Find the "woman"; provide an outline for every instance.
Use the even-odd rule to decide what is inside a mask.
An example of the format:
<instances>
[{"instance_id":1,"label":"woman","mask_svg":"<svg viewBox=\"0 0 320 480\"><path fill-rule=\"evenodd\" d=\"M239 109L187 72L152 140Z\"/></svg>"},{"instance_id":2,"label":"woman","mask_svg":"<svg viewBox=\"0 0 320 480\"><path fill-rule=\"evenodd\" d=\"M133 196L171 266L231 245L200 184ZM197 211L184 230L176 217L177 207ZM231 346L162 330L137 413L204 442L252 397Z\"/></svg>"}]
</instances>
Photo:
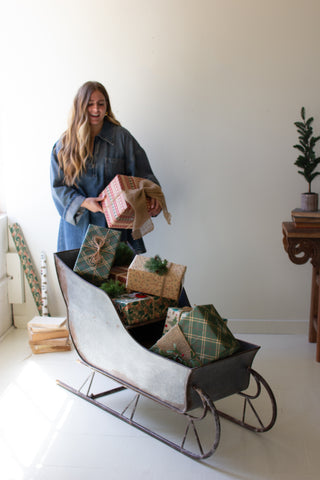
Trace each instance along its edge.
<instances>
[{"instance_id":1,"label":"woman","mask_svg":"<svg viewBox=\"0 0 320 480\"><path fill-rule=\"evenodd\" d=\"M152 170L145 152L134 138L116 119L112 111L108 94L103 85L97 82L89 81L80 87L75 97L68 128L53 148L51 158L51 186L53 199L61 217L58 238L58 251L80 248L89 224L107 227L106 222L100 202L102 198L98 196L117 174L121 174L145 178L159 184ZM122 241L128 241L137 253L146 252L143 239L133 240L129 230L124 230L122 234ZM157 216L161 210L159 202L155 199L151 199L151 216Z\"/></svg>"}]
</instances>

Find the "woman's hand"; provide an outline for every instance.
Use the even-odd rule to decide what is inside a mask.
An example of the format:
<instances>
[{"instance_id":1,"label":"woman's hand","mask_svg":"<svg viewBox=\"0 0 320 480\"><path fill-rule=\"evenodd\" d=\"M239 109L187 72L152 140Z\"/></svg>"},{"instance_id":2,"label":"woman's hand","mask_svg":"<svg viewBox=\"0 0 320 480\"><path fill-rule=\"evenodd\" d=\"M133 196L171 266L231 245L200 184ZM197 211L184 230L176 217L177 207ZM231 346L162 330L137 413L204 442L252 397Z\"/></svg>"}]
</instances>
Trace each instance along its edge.
<instances>
[{"instance_id":1,"label":"woman's hand","mask_svg":"<svg viewBox=\"0 0 320 480\"><path fill-rule=\"evenodd\" d=\"M83 207L94 213L99 212L103 213L103 210L100 202L103 200L104 196L105 195L101 195L98 197L89 197L84 200L81 205L81 207Z\"/></svg>"},{"instance_id":2,"label":"woman's hand","mask_svg":"<svg viewBox=\"0 0 320 480\"><path fill-rule=\"evenodd\" d=\"M156 216L160 213L162 209L160 204L158 200L154 198L151 198L149 211L151 216Z\"/></svg>"}]
</instances>

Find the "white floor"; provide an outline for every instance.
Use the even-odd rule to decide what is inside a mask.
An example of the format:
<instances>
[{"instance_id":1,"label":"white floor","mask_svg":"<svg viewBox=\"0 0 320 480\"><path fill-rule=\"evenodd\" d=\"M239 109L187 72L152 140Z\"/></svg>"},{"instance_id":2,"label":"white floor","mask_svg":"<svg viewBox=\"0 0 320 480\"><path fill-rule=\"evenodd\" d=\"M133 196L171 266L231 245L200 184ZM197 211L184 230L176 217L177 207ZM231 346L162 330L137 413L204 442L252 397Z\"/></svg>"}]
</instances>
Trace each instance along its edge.
<instances>
[{"instance_id":1,"label":"white floor","mask_svg":"<svg viewBox=\"0 0 320 480\"><path fill-rule=\"evenodd\" d=\"M0 480L42 480L137 479L160 480L181 478L185 480L226 479L311 480L319 479L320 465L320 363L315 363L315 345L309 344L305 335L284 335L242 334L240 338L262 346L252 365L269 383L276 397L278 406L278 417L275 425L268 433L252 433L221 418L221 438L219 446L213 456L203 461L195 461L176 451L56 385L56 378L79 387L86 376L86 369L76 361L76 351L69 352L31 355L25 330L12 330L0 344ZM153 417L164 428L174 430L181 419L172 418L171 411L164 411L149 399L142 402L142 415ZM218 402L220 407L226 399Z\"/></svg>"}]
</instances>

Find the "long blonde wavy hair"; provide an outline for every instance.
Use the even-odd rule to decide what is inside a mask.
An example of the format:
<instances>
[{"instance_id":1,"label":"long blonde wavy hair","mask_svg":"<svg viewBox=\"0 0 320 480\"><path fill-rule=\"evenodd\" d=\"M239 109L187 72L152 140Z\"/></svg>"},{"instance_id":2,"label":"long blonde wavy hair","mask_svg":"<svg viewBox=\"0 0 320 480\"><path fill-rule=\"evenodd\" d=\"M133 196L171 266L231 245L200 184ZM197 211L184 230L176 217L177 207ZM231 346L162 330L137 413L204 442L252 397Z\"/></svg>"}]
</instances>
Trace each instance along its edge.
<instances>
[{"instance_id":1,"label":"long blonde wavy hair","mask_svg":"<svg viewBox=\"0 0 320 480\"><path fill-rule=\"evenodd\" d=\"M106 102L106 118L112 123L116 125L120 125L120 123L115 117L112 111L108 94L105 88L101 83L93 81L88 81L80 87L74 99L67 130L61 135L61 147L58 153L58 157L59 165L63 172L65 184L69 186L76 184L76 181L85 170L87 159L91 156L90 147L91 133L87 110L88 104L91 96L94 91L99 91L104 95Z\"/></svg>"}]
</instances>

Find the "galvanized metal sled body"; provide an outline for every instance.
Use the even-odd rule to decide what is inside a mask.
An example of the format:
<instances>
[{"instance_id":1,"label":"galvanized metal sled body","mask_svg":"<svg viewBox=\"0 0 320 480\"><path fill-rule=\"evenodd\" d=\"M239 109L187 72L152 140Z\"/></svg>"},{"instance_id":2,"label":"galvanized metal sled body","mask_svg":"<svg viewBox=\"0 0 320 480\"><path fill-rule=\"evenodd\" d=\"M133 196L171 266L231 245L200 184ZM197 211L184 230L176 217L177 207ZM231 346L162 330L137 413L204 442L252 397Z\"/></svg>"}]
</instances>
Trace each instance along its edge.
<instances>
[{"instance_id":1,"label":"galvanized metal sled body","mask_svg":"<svg viewBox=\"0 0 320 480\"><path fill-rule=\"evenodd\" d=\"M250 430L261 432L269 430L275 424L277 411L276 402L271 389L265 380L251 368L253 360L260 347L240 340L241 348L237 353L201 367L191 368L151 352L148 348L160 337L163 326L162 322L150 322L132 328L124 326L111 300L105 292L85 280L72 270L79 250L71 250L54 254L58 278L68 312L68 324L72 341L82 363L90 368L91 374L80 388L76 389L62 382L58 381L61 386L183 453L193 458L199 459L208 457L216 450L220 437L220 416L226 418ZM173 441L159 434L134 420L140 395L151 399L186 418L186 427L181 441ZM121 413L99 400L128 388L136 393L131 413L128 417L129 404ZM237 393L242 399L242 412L239 418L216 409L214 402ZM203 446L196 426L207 417L208 412L212 416L213 426L213 439L209 446ZM96 373L109 377L122 386L106 391L92 394L93 384ZM260 399L263 393L270 408L270 414L266 422L262 419L255 406L255 400ZM195 452L186 447L190 431L196 440ZM254 392L246 393L247 389L253 378ZM247 421L248 411L254 421ZM185 294L183 304L189 303ZM84 394L85 385L89 386Z\"/></svg>"}]
</instances>

